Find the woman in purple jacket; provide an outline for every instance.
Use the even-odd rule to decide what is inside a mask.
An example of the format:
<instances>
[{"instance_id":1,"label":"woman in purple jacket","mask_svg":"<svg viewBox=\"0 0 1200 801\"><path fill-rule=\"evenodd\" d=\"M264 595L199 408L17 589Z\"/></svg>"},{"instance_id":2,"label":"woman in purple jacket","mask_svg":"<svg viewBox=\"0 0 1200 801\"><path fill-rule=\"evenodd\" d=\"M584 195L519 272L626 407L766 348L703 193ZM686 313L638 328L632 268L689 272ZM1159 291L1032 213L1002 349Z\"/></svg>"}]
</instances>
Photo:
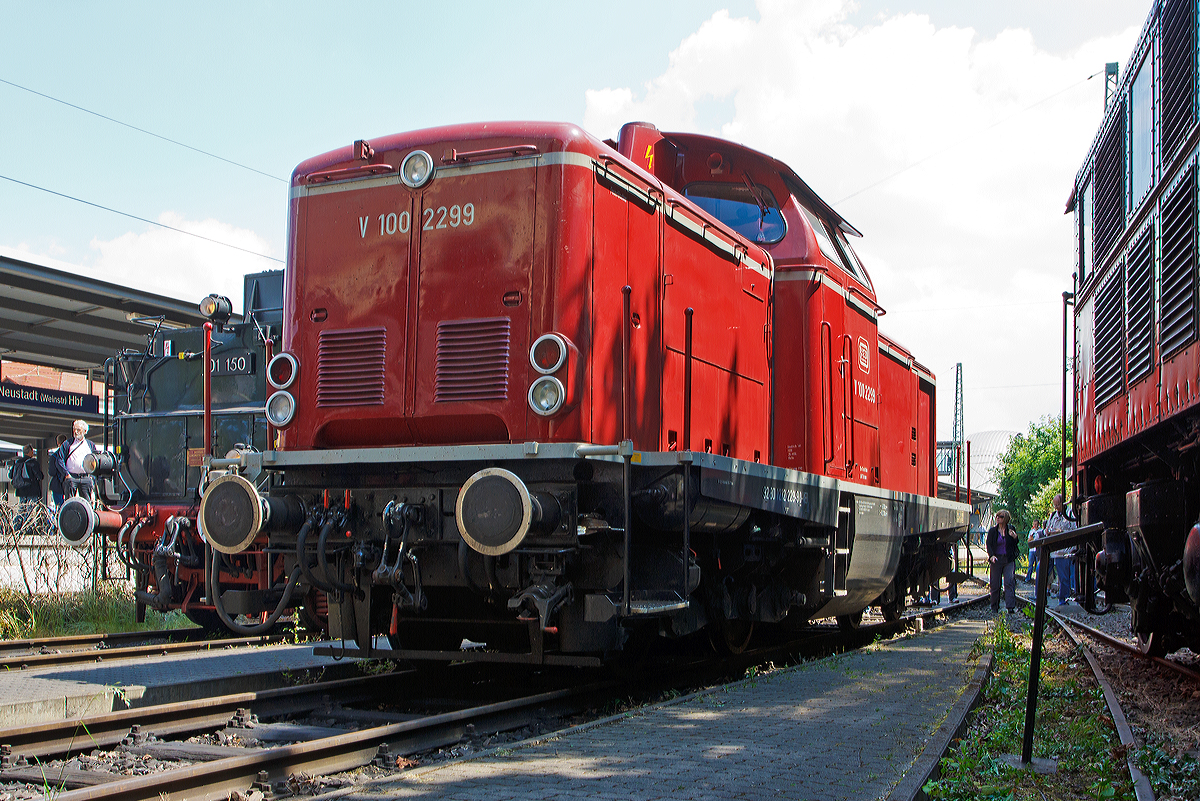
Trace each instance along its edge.
<instances>
[{"instance_id":1,"label":"woman in purple jacket","mask_svg":"<svg viewBox=\"0 0 1200 801\"><path fill-rule=\"evenodd\" d=\"M1005 603L1008 611L1013 612L1016 608L1015 575L1015 564L1018 554L1018 536L1011 526L1011 515L1007 510L1001 509L995 515L996 524L989 529L986 536L986 544L990 567L991 608L994 614L999 611L1001 581L1003 581Z\"/></svg>"}]
</instances>

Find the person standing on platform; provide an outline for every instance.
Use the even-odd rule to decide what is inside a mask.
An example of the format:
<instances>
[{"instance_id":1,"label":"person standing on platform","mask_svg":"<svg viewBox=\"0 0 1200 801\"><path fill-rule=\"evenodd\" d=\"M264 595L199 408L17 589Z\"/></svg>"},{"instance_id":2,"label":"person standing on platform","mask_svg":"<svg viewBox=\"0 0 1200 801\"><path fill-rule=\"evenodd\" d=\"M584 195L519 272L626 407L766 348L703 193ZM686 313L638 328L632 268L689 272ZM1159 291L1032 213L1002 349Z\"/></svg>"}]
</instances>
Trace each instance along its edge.
<instances>
[{"instance_id":1,"label":"person standing on platform","mask_svg":"<svg viewBox=\"0 0 1200 801\"><path fill-rule=\"evenodd\" d=\"M16 493L18 500L18 510L19 518L23 521L31 505L37 502L43 495L43 482L44 476L36 458L32 445L26 444L23 448L23 455L15 460L10 476L10 481Z\"/></svg>"},{"instance_id":2,"label":"person standing on platform","mask_svg":"<svg viewBox=\"0 0 1200 801\"><path fill-rule=\"evenodd\" d=\"M1035 581L1038 566L1036 540L1045 535L1041 520L1035 520L1028 536L1028 562L1025 580L1027 582Z\"/></svg>"},{"instance_id":3,"label":"person standing on platform","mask_svg":"<svg viewBox=\"0 0 1200 801\"><path fill-rule=\"evenodd\" d=\"M1074 581L1074 565L1075 547L1070 547L1052 552L1059 585L1058 595L1059 599L1058 606L1066 605L1075 594ZM1062 494L1056 494L1052 502L1055 510L1050 516L1046 525L1046 535L1077 529L1077 523L1069 510L1064 511L1064 498Z\"/></svg>"},{"instance_id":4,"label":"person standing on platform","mask_svg":"<svg viewBox=\"0 0 1200 801\"><path fill-rule=\"evenodd\" d=\"M63 477L59 471L58 460L58 451L68 439L60 434L57 438L57 445L55 451L51 452L48 462L48 469L50 481L50 490L53 507L50 512L55 512L65 501Z\"/></svg>"},{"instance_id":5,"label":"person standing on platform","mask_svg":"<svg viewBox=\"0 0 1200 801\"><path fill-rule=\"evenodd\" d=\"M989 529L986 535L986 545L990 568L990 592L992 613L999 612L1001 585L1003 583L1005 605L1009 613L1016 610L1015 565L1018 553L1018 536L1011 526L1011 515L1006 509L1000 509L995 516L996 524Z\"/></svg>"},{"instance_id":6,"label":"person standing on platform","mask_svg":"<svg viewBox=\"0 0 1200 801\"><path fill-rule=\"evenodd\" d=\"M88 501L92 501L93 478L84 468L83 461L88 453L97 453L101 448L85 437L90 427L86 421L76 420L73 424L73 439L65 441L55 452L55 461L58 472L63 477L64 495L69 496L78 495Z\"/></svg>"}]
</instances>

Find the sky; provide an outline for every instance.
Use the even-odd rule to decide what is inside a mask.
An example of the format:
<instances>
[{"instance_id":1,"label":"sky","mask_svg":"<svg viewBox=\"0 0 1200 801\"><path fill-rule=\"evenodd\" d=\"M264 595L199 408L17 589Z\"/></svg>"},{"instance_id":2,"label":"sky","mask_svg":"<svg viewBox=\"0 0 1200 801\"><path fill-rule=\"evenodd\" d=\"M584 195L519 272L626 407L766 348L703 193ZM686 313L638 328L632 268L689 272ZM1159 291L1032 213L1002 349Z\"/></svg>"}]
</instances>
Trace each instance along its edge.
<instances>
[{"instance_id":1,"label":"sky","mask_svg":"<svg viewBox=\"0 0 1200 801\"><path fill-rule=\"evenodd\" d=\"M1070 289L1074 254L1071 219L1062 210L1104 112L1103 64L1117 60L1123 70L1150 7L1150 0L1011 0L1007 2L836 0L613 0L602 5L555 2L384 3L364 6L297 2L60 4L49 26L45 6L1 0L6 46L0 50L0 248L23 251L90 276L192 301L216 291L240 303L242 274L284 267L287 179L296 163L359 139L450 123L506 119L564 120L609 138L628 120L721 136L781 158L865 235L855 243L887 311L879 324L939 377L938 437L950 438L956 363L963 363L965 430L1020 430L1060 409L1062 291Z\"/></svg>"}]
</instances>

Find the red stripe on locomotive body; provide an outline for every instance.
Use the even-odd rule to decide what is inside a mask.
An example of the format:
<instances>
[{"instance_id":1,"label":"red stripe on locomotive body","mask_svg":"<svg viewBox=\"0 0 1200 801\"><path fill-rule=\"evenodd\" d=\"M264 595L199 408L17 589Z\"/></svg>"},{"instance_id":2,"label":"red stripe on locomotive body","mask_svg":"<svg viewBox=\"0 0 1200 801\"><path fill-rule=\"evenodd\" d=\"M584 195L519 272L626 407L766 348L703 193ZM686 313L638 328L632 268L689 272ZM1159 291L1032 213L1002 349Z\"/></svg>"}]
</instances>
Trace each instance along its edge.
<instances>
[{"instance_id":1,"label":"red stripe on locomotive body","mask_svg":"<svg viewBox=\"0 0 1200 801\"><path fill-rule=\"evenodd\" d=\"M693 312L691 448L881 487L933 495L931 377L919 380L911 359L888 359L881 348L875 292L844 236L851 228L785 165L761 153L713 137L662 132L643 124L626 125L615 150L570 124L493 123L436 128L373 140L368 163L351 147L305 161L293 172L284 346L301 364L295 418L281 435L280 450L538 441L612 443L628 436L641 451L682 449L686 309ZM686 197L691 188L726 184L776 201L785 234L777 241L753 242ZM544 418L530 409L529 386L538 377L528 353L538 336L554 332L571 342L573 353L555 373L567 394L559 411ZM630 286L630 421L623 421L621 365L622 286ZM429 153L437 167L430 183L412 190L396 175L403 158L419 149Z\"/></svg>"}]
</instances>

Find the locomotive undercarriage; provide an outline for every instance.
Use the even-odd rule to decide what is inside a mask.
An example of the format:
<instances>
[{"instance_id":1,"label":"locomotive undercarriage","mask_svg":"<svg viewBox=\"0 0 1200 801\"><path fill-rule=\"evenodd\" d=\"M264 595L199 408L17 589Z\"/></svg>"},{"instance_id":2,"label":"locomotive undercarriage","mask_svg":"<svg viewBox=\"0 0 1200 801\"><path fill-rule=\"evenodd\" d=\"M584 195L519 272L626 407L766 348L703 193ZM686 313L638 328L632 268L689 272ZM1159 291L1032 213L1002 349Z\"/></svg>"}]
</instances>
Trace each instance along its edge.
<instances>
[{"instance_id":1,"label":"locomotive undercarriage","mask_svg":"<svg viewBox=\"0 0 1200 801\"><path fill-rule=\"evenodd\" d=\"M1122 445L1084 467L1081 485L1100 491L1083 498L1081 524L1105 523L1101 540L1079 547L1076 557L1081 604L1095 608L1094 587L1104 591L1106 604L1129 601L1132 627L1144 652L1160 655L1185 647L1200 651L1200 522L1200 458L1197 422L1171 421L1146 434L1137 445Z\"/></svg>"},{"instance_id":2,"label":"locomotive undercarriage","mask_svg":"<svg viewBox=\"0 0 1200 801\"><path fill-rule=\"evenodd\" d=\"M411 658L445 658L468 641L479 646L474 657L579 664L614 655L644 639L707 636L721 651L744 649L755 627L799 628L815 617L837 616L846 623L887 590L887 611L898 616L912 580L927 586L950 570L937 537L904 536L896 500L863 499L839 490L836 481L814 477L808 490L742 485L737 468L726 473L690 463L673 454L639 454L641 464L583 458L422 462L381 465L364 461L284 467L261 505L272 551L294 553L304 582L327 595L330 635L369 653L380 635ZM214 481L200 513L212 542L237 543L247 532L222 530L222 519L234 520L250 482L232 477ZM785 514L734 501L751 491L754 498L790 497L803 516ZM867 567L866 578L856 578L850 566L852 549ZM626 508L633 523L626 534Z\"/></svg>"}]
</instances>

